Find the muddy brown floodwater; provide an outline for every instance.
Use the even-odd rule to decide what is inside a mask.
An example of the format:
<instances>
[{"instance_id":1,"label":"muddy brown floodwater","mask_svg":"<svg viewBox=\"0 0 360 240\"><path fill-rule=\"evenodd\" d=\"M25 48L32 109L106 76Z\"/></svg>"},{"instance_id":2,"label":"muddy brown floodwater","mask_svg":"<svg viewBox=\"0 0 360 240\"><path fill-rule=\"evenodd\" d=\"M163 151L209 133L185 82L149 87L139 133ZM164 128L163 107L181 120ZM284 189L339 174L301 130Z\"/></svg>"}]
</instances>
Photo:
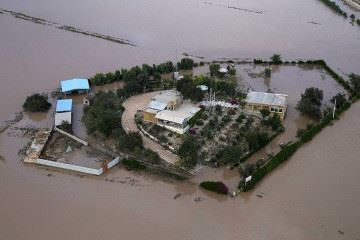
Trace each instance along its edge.
<instances>
[{"instance_id":1,"label":"muddy brown floodwater","mask_svg":"<svg viewBox=\"0 0 360 240\"><path fill-rule=\"evenodd\" d=\"M26 144L27 139L21 137L22 132L12 127L51 126L51 115L29 115L0 135L0 153L7 161L0 161L0 240L67 239L269 239L359 239L360 195L358 184L360 177L359 147L360 143L360 103L356 103L335 125L327 128L301 149L285 164L271 174L251 193L242 194L234 199L219 196L202 191L197 185L202 180L224 180L234 188L238 180L237 172L224 169L204 169L198 176L186 183L166 182L154 177L130 172L115 168L104 176L92 177L74 173L23 164L17 152ZM125 0L121 1L67 0L40 1L0 0L0 8L18 12L91 31L128 39L138 47L121 45L20 20L0 13L0 123L10 118L13 113L20 111L25 97L34 92L49 92L58 86L60 80L76 77L88 77L98 72L105 72L144 63L158 63L169 59L176 60L176 55L184 52L210 60L215 59L236 59L268 58L274 53L280 53L285 59L298 59L321 58L326 60L332 68L343 75L360 71L360 29L334 13L318 0L242 0L213 0L204 2L200 0ZM291 82L292 94L298 94L299 88L296 82ZM283 71L285 78L291 77L293 69ZM319 78L319 74L308 72L303 76ZM83 129L75 128L78 134L83 135ZM325 78L325 88L332 91Z\"/></svg>"}]
</instances>

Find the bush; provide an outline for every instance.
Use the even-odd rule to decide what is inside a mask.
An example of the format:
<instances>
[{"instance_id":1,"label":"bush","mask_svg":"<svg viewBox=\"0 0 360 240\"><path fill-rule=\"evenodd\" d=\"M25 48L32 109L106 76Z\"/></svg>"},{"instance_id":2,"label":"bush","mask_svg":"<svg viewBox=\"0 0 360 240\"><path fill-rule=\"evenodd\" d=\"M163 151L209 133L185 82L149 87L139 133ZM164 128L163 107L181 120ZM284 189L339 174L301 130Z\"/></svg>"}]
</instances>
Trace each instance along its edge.
<instances>
[{"instance_id":1,"label":"bush","mask_svg":"<svg viewBox=\"0 0 360 240\"><path fill-rule=\"evenodd\" d=\"M237 146L228 146L223 149L217 153L216 157L218 158L218 163L219 161L220 165L224 165L228 163L237 163L240 161L240 157L244 154L244 148L239 145L235 145Z\"/></svg>"},{"instance_id":2,"label":"bush","mask_svg":"<svg viewBox=\"0 0 360 240\"><path fill-rule=\"evenodd\" d=\"M118 137L117 148L121 151L130 151L130 152L135 150L135 148L139 148L140 150L143 146L143 142L140 133L136 132L131 132L128 134L122 135Z\"/></svg>"},{"instance_id":3,"label":"bush","mask_svg":"<svg viewBox=\"0 0 360 240\"><path fill-rule=\"evenodd\" d=\"M220 67L220 65L218 64L210 64L209 66L210 74L211 76L215 76L219 73Z\"/></svg>"},{"instance_id":4,"label":"bush","mask_svg":"<svg viewBox=\"0 0 360 240\"><path fill-rule=\"evenodd\" d=\"M159 155L155 152L149 149L145 149L144 152L144 157L147 161L148 162L154 164L159 164L161 161L161 159Z\"/></svg>"},{"instance_id":5,"label":"bush","mask_svg":"<svg viewBox=\"0 0 360 240\"><path fill-rule=\"evenodd\" d=\"M224 124L228 124L231 120L231 118L227 115L225 115L222 119L222 120Z\"/></svg>"},{"instance_id":6,"label":"bush","mask_svg":"<svg viewBox=\"0 0 360 240\"><path fill-rule=\"evenodd\" d=\"M145 170L146 168L146 166L140 162L136 160L132 159L124 159L123 158L122 163L125 167L126 169L131 170Z\"/></svg>"},{"instance_id":7,"label":"bush","mask_svg":"<svg viewBox=\"0 0 360 240\"><path fill-rule=\"evenodd\" d=\"M181 70L189 70L193 69L194 65L194 61L192 59L188 58L184 58L178 63L177 64L178 68Z\"/></svg>"},{"instance_id":8,"label":"bush","mask_svg":"<svg viewBox=\"0 0 360 240\"><path fill-rule=\"evenodd\" d=\"M97 131L103 134L107 137L110 136L115 129L122 129L121 122L120 120L123 110L120 99L112 92L97 92L94 97L90 99L90 106L86 106L84 109L84 115L82 119L87 129L88 134L91 134Z\"/></svg>"},{"instance_id":9,"label":"bush","mask_svg":"<svg viewBox=\"0 0 360 240\"><path fill-rule=\"evenodd\" d=\"M228 72L229 74L234 76L235 74L236 76L236 69L234 68L230 68Z\"/></svg>"},{"instance_id":10,"label":"bush","mask_svg":"<svg viewBox=\"0 0 360 240\"><path fill-rule=\"evenodd\" d=\"M50 103L47 101L48 99L47 95L35 94L32 95L27 97L24 104L23 105L24 110L30 112L44 112L48 111L51 107L51 103Z\"/></svg>"},{"instance_id":11,"label":"bush","mask_svg":"<svg viewBox=\"0 0 360 240\"><path fill-rule=\"evenodd\" d=\"M279 54L273 54L273 56L271 58L271 63L277 65L282 64L281 55Z\"/></svg>"},{"instance_id":12,"label":"bush","mask_svg":"<svg viewBox=\"0 0 360 240\"><path fill-rule=\"evenodd\" d=\"M63 121L61 125L57 127L60 129L68 133L72 134L73 132L72 126L69 122L65 121Z\"/></svg>"},{"instance_id":13,"label":"bush","mask_svg":"<svg viewBox=\"0 0 360 240\"><path fill-rule=\"evenodd\" d=\"M298 103L296 107L302 114L305 114L315 119L320 119L321 117L321 105L323 98L323 91L317 88L311 87L312 88L307 88L304 93L304 94L301 95L301 99Z\"/></svg>"},{"instance_id":14,"label":"bush","mask_svg":"<svg viewBox=\"0 0 360 240\"><path fill-rule=\"evenodd\" d=\"M196 121L196 125L200 126L204 125L204 122L200 119L199 119Z\"/></svg>"},{"instance_id":15,"label":"bush","mask_svg":"<svg viewBox=\"0 0 360 240\"><path fill-rule=\"evenodd\" d=\"M357 95L358 94L360 93L360 75L357 75L353 73L351 73L349 77L350 77L350 81L353 88Z\"/></svg>"},{"instance_id":16,"label":"bush","mask_svg":"<svg viewBox=\"0 0 360 240\"><path fill-rule=\"evenodd\" d=\"M228 194L228 188L223 182L219 182L205 181L206 182L201 182L200 185L203 188L209 191L211 191L220 194L224 194L224 195Z\"/></svg>"},{"instance_id":17,"label":"bush","mask_svg":"<svg viewBox=\"0 0 360 240\"><path fill-rule=\"evenodd\" d=\"M187 168L191 168L195 167L197 163L198 153L198 148L199 150L198 144L195 138L191 136L187 136L189 137L186 137L183 143L180 147L178 151L178 155L181 157L182 161L182 165L186 167Z\"/></svg>"}]
</instances>

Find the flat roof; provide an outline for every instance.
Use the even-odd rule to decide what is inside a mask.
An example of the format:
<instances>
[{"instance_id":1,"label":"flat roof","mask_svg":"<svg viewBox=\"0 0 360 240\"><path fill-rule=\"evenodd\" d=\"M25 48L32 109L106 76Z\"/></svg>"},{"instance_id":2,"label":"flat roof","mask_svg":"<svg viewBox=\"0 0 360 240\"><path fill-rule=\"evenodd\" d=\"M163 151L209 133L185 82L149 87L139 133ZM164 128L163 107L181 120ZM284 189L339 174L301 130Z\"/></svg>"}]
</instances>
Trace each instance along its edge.
<instances>
[{"instance_id":1,"label":"flat roof","mask_svg":"<svg viewBox=\"0 0 360 240\"><path fill-rule=\"evenodd\" d=\"M149 108L157 110L164 110L166 108L167 104L165 103L153 100L149 103L148 108Z\"/></svg>"},{"instance_id":2,"label":"flat roof","mask_svg":"<svg viewBox=\"0 0 360 240\"><path fill-rule=\"evenodd\" d=\"M56 108L56 112L67 112L72 110L72 99L61 99L63 100L58 100L57 103Z\"/></svg>"},{"instance_id":3,"label":"flat roof","mask_svg":"<svg viewBox=\"0 0 360 240\"><path fill-rule=\"evenodd\" d=\"M169 90L167 91L163 91L159 94L155 96L154 96L152 100L163 103L167 104L172 101L175 101L181 97L179 96L181 96L179 92L174 90Z\"/></svg>"},{"instance_id":4,"label":"flat roof","mask_svg":"<svg viewBox=\"0 0 360 240\"><path fill-rule=\"evenodd\" d=\"M65 80L61 81L61 86L62 92L67 92L77 90L90 90L89 83L88 79L74 78L75 79Z\"/></svg>"},{"instance_id":5,"label":"flat roof","mask_svg":"<svg viewBox=\"0 0 360 240\"><path fill-rule=\"evenodd\" d=\"M150 108L147 108L143 111L145 112L155 114L156 114L161 110L158 110Z\"/></svg>"},{"instance_id":6,"label":"flat roof","mask_svg":"<svg viewBox=\"0 0 360 240\"><path fill-rule=\"evenodd\" d=\"M248 103L257 104L272 105L277 106L281 106L285 107L287 104L287 98L288 96L284 94L277 94L260 92L256 92L252 91L253 92L249 92L247 96L245 101Z\"/></svg>"},{"instance_id":7,"label":"flat roof","mask_svg":"<svg viewBox=\"0 0 360 240\"><path fill-rule=\"evenodd\" d=\"M185 103L181 105L179 109L173 111L169 110L164 110L157 113L155 117L158 119L175 123L182 124L184 123L184 121L194 116L197 112L201 110L200 108L196 107L189 103Z\"/></svg>"}]
</instances>

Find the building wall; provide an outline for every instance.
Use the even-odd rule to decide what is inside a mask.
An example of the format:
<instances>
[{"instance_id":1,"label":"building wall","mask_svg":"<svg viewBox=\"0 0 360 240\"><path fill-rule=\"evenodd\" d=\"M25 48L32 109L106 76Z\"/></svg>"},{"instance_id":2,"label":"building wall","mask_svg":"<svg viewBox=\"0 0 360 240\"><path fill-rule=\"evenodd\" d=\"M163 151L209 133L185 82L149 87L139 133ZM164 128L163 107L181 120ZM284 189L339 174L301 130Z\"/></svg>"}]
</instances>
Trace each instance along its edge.
<instances>
[{"instance_id":1,"label":"building wall","mask_svg":"<svg viewBox=\"0 0 360 240\"><path fill-rule=\"evenodd\" d=\"M59 113L56 113L55 116L55 126L59 126L60 125L65 121L66 121L71 124L72 122L72 113L70 112L63 112Z\"/></svg>"},{"instance_id":2,"label":"building wall","mask_svg":"<svg viewBox=\"0 0 360 240\"><path fill-rule=\"evenodd\" d=\"M261 109L265 109L269 110L271 114L275 113L279 114L281 120L283 120L285 117L286 112L287 108L288 107L277 106L267 105L259 104L247 103L245 107L247 110L254 111L260 111Z\"/></svg>"},{"instance_id":3,"label":"building wall","mask_svg":"<svg viewBox=\"0 0 360 240\"><path fill-rule=\"evenodd\" d=\"M157 123L157 119L155 117L156 114L153 113L143 112L143 117L144 121L152 122L153 123Z\"/></svg>"}]
</instances>

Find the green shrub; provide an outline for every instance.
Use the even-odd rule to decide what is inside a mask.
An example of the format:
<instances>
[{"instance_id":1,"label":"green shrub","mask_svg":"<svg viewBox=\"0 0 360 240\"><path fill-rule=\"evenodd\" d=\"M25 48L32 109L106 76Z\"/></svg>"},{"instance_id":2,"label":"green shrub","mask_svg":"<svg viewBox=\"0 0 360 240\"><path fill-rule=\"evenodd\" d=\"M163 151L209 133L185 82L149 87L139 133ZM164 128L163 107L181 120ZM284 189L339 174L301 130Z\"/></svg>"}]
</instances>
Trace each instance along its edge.
<instances>
[{"instance_id":1,"label":"green shrub","mask_svg":"<svg viewBox=\"0 0 360 240\"><path fill-rule=\"evenodd\" d=\"M111 135L115 129L122 129L121 122L120 120L123 110L120 99L113 92L109 91L110 92L100 92L96 93L94 97L90 99L90 106L86 106L84 109L84 114L82 118L87 130L88 134L91 134L97 131L103 134L107 137Z\"/></svg>"},{"instance_id":2,"label":"green shrub","mask_svg":"<svg viewBox=\"0 0 360 240\"><path fill-rule=\"evenodd\" d=\"M181 157L182 161L182 165L187 168L191 168L195 167L197 163L198 153L198 148L199 150L198 144L195 138L191 136L187 136L182 144L179 149L178 154Z\"/></svg>"},{"instance_id":3,"label":"green shrub","mask_svg":"<svg viewBox=\"0 0 360 240\"><path fill-rule=\"evenodd\" d=\"M50 103L47 101L48 99L47 95L35 94L32 95L27 97L24 104L23 105L24 110L30 112L44 112L48 111L51 107L51 103Z\"/></svg>"},{"instance_id":4,"label":"green shrub","mask_svg":"<svg viewBox=\"0 0 360 240\"><path fill-rule=\"evenodd\" d=\"M57 127L60 129L71 134L73 133L72 125L68 122L67 121L63 121L61 125Z\"/></svg>"},{"instance_id":5,"label":"green shrub","mask_svg":"<svg viewBox=\"0 0 360 240\"><path fill-rule=\"evenodd\" d=\"M122 163L125 167L126 169L131 170L145 170L146 168L146 166L140 162L134 159L124 159L123 158Z\"/></svg>"},{"instance_id":6,"label":"green shrub","mask_svg":"<svg viewBox=\"0 0 360 240\"><path fill-rule=\"evenodd\" d=\"M209 191L211 191L220 194L224 194L224 195L228 194L228 188L223 182L219 182L205 181L206 182L201 182L200 185L203 188Z\"/></svg>"},{"instance_id":7,"label":"green shrub","mask_svg":"<svg viewBox=\"0 0 360 240\"><path fill-rule=\"evenodd\" d=\"M193 69L194 65L194 61L192 59L188 58L183 58L178 64L177 62L178 69L183 70L189 70Z\"/></svg>"}]
</instances>

